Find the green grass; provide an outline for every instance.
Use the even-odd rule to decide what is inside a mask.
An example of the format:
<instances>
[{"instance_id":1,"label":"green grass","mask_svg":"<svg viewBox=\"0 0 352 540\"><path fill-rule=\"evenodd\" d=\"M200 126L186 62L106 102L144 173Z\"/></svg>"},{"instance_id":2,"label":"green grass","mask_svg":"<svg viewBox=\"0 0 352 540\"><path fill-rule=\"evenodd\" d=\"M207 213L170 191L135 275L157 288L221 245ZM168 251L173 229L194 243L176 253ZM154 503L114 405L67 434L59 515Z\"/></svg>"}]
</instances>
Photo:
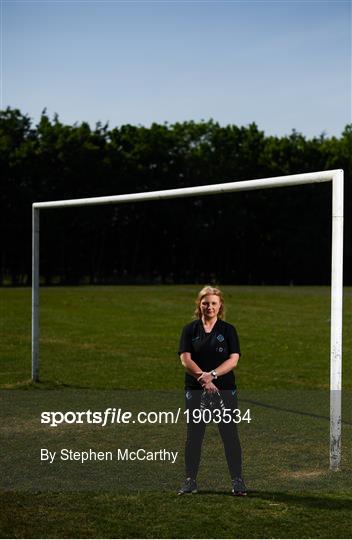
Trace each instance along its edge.
<instances>
[{"instance_id":1,"label":"green grass","mask_svg":"<svg viewBox=\"0 0 352 540\"><path fill-rule=\"evenodd\" d=\"M344 389L343 462L341 472L328 473L329 404L328 400L330 307L329 287L223 287L227 304L227 320L235 324L241 339L242 355L236 376L240 391L240 407L250 407L253 418L251 425L240 425L246 478L252 491L247 498L238 500L228 495L227 474L221 445L215 428L208 427L200 476L201 494L186 498L175 497L173 488L182 475L182 462L173 470L160 467L150 481L151 491L144 490L142 477L149 474L146 468L141 473L140 490L116 489L107 476L95 490L81 486L78 469L76 489L73 468L63 489L55 490L39 484L34 467L31 490L4 489L6 477L11 479L12 466L25 478L29 452L48 434L31 423L35 403L41 411L46 402L52 411L75 405L82 411L86 402L110 404L112 398L128 407L135 402L140 408L178 402L183 383L183 373L177 354L180 328L191 319L197 286L42 288L41 296L41 384L30 384L30 289L0 289L1 321L0 329L1 355L0 385L3 404L2 410L8 448L0 496L0 534L4 537L56 537L255 538L290 537L345 538L350 536L352 503L350 447L351 435L350 400L351 380L351 288L345 290L344 309ZM182 424L162 430L149 426L127 434L133 444L157 445L162 443L182 449L184 430ZM97 444L97 431L80 432L80 443ZM117 433L105 431L102 444L113 444ZM71 426L66 432L68 442L78 432ZM58 430L51 441L59 444L61 434Z\"/></svg>"},{"instance_id":2,"label":"green grass","mask_svg":"<svg viewBox=\"0 0 352 540\"><path fill-rule=\"evenodd\" d=\"M244 499L233 499L230 495L206 493L192 497L177 498L172 494L148 494L138 493L127 496L116 494L77 493L44 495L39 493L33 495L19 494L6 494L1 496L2 513L5 517L2 532L3 537L42 538L215 538L350 538L352 501L349 495L321 495L273 493L260 492Z\"/></svg>"},{"instance_id":3,"label":"green grass","mask_svg":"<svg viewBox=\"0 0 352 540\"><path fill-rule=\"evenodd\" d=\"M142 287L109 287L43 288L41 294L41 380L92 388L147 388L178 389L182 386L183 376L177 355L180 328L193 317L193 298L199 287L181 286ZM224 287L227 303L227 319L236 324L241 340L243 355L237 375L242 388L313 388L318 389L329 388L330 297L328 288L292 287ZM13 384L30 379L30 326L31 302L29 289L2 289L0 293L2 310L1 336L2 350L0 385ZM347 353L352 350L351 323L351 288L345 291L344 344L344 381L351 384L351 368Z\"/></svg>"}]
</instances>

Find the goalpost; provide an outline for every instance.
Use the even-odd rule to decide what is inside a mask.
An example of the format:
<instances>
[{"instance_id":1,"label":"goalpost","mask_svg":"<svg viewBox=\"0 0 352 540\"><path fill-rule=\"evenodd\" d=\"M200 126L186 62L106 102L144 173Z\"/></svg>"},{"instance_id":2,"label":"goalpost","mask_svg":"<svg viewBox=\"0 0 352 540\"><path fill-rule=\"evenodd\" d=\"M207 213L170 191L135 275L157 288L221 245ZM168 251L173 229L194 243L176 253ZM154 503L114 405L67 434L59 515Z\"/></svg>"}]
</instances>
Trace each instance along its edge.
<instances>
[{"instance_id":1,"label":"goalpost","mask_svg":"<svg viewBox=\"0 0 352 540\"><path fill-rule=\"evenodd\" d=\"M326 182L332 181L332 255L331 278L331 329L330 352L330 469L335 471L339 468L341 460L341 401L342 379L342 314L343 292L343 203L344 173L342 169L332 170L259 179L193 187L120 195L33 203L32 208L32 381L39 382L39 254L40 210L63 207L89 206L107 204L117 204L133 202L207 195L268 188L285 187L306 184Z\"/></svg>"}]
</instances>

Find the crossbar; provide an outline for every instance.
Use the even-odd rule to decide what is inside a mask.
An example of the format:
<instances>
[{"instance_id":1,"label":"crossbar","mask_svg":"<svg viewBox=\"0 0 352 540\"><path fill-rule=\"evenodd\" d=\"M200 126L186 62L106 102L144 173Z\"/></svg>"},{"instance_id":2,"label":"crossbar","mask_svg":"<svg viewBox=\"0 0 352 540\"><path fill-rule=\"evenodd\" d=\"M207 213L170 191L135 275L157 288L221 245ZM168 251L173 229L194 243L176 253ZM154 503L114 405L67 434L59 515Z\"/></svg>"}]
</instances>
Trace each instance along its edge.
<instances>
[{"instance_id":1,"label":"crossbar","mask_svg":"<svg viewBox=\"0 0 352 540\"><path fill-rule=\"evenodd\" d=\"M225 193L277 187L286 187L311 183L327 182L332 180L332 176L336 171L332 170L313 173L299 174L295 175L274 177L266 179L259 179L224 183L184 188L156 191L136 193L111 196L86 198L33 203L33 207L39 209L43 209L63 207L91 206L96 205L109 204L168 199L197 196L211 195Z\"/></svg>"},{"instance_id":2,"label":"crossbar","mask_svg":"<svg viewBox=\"0 0 352 540\"><path fill-rule=\"evenodd\" d=\"M39 215L40 210L67 207L90 206L109 204L116 204L197 196L212 195L240 191L291 186L332 181L332 242L331 277L331 328L330 351L330 469L335 471L339 469L341 458L341 400L342 378L342 316L343 294L343 207L344 173L342 169L331 170L275 177L175 189L99 197L42 202L35 202L32 206L32 380L39 382L39 346L40 342L39 327L39 236L40 232Z\"/></svg>"}]
</instances>

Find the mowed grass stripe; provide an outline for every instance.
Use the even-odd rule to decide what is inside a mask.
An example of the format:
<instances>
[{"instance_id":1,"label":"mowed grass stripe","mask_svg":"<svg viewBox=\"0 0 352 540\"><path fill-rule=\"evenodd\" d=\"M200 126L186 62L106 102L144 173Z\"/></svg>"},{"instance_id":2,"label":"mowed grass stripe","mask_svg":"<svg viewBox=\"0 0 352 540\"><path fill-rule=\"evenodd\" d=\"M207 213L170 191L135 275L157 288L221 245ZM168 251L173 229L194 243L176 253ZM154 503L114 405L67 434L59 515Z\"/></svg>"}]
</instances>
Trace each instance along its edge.
<instances>
[{"instance_id":1,"label":"mowed grass stripe","mask_svg":"<svg viewBox=\"0 0 352 540\"><path fill-rule=\"evenodd\" d=\"M246 498L234 498L227 494L206 494L189 497L178 497L172 494L144 493L127 496L111 494L78 493L62 494L0 494L0 501L3 515L1 533L4 538L166 538L348 538L350 533L352 501L349 495L342 493L338 496L310 494L267 493L261 492Z\"/></svg>"},{"instance_id":2,"label":"mowed grass stripe","mask_svg":"<svg viewBox=\"0 0 352 540\"><path fill-rule=\"evenodd\" d=\"M194 298L198 290L198 286L163 286L141 287L99 287L41 288L41 380L94 388L150 388L179 389L182 385L183 373L177 354L179 336L182 326L192 319ZM241 388L324 388L329 389L330 363L329 353L330 341L330 300L328 287L240 287L224 286L227 308L227 320L235 324L240 336L243 355L236 374ZM2 358L0 376L0 385L17 383L30 378L30 328L31 302L29 289L1 289L1 328ZM352 349L351 324L352 290L348 287L345 291L344 314L344 386L351 388L351 366L348 358Z\"/></svg>"}]
</instances>

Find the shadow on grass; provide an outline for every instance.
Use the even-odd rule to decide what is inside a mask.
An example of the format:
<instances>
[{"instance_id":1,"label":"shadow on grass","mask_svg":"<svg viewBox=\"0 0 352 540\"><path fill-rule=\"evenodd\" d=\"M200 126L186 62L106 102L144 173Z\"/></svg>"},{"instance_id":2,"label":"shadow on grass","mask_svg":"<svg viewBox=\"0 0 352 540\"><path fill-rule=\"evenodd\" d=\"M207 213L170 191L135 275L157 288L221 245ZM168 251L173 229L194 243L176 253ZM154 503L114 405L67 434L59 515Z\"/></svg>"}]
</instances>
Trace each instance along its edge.
<instances>
[{"instance_id":1,"label":"shadow on grass","mask_svg":"<svg viewBox=\"0 0 352 540\"><path fill-rule=\"evenodd\" d=\"M192 495L192 497L207 496L225 496L233 498L235 500L242 499L240 500L253 499L262 500L289 504L295 506L307 508L307 507L331 510L352 510L352 497L341 497L339 494L338 498L330 497L325 495L323 497L299 493L276 492L260 491L253 491L249 490L247 496L243 497L236 497L229 491L198 491L197 495Z\"/></svg>"},{"instance_id":2,"label":"shadow on grass","mask_svg":"<svg viewBox=\"0 0 352 540\"><path fill-rule=\"evenodd\" d=\"M27 380L19 381L15 383L4 384L0 386L1 390L43 390L66 389L73 389L92 390L92 387L77 385L67 384L60 381L42 380L38 382L35 382L30 379Z\"/></svg>"},{"instance_id":3,"label":"shadow on grass","mask_svg":"<svg viewBox=\"0 0 352 540\"><path fill-rule=\"evenodd\" d=\"M63 389L72 389L93 390L93 388L88 386L69 384L58 381L46 380L42 380L38 382L34 382L30 379L27 380L19 381L15 383L1 385L0 389L9 390L40 390ZM330 422L330 417L325 415L321 415L304 411L271 404L246 398L239 398L240 403L246 403L257 406L261 408L269 409L313 418L322 419ZM352 426L352 421L341 420L341 424ZM118 388L114 389L108 389L111 390L116 390L120 391L123 389ZM107 388L101 388L104 392ZM99 390L95 387L94 390ZM164 392L169 392L169 389ZM160 389L159 392L164 390Z\"/></svg>"},{"instance_id":4,"label":"shadow on grass","mask_svg":"<svg viewBox=\"0 0 352 540\"><path fill-rule=\"evenodd\" d=\"M305 416L313 418L322 419L330 421L330 417L325 415L319 415L314 413L310 413L303 411L288 408L270 404L265 403L249 399L240 399L239 401L244 403L248 403L262 408L266 408L283 412L286 412L299 415L301 416ZM345 420L341 420L341 424L352 425L352 422L347 421Z\"/></svg>"},{"instance_id":5,"label":"shadow on grass","mask_svg":"<svg viewBox=\"0 0 352 540\"><path fill-rule=\"evenodd\" d=\"M352 497L342 497L339 494L338 498L325 495L323 497L299 493L275 492L252 491L247 495L253 498L264 500L271 500L286 503L297 506L334 510L352 510Z\"/></svg>"}]
</instances>

